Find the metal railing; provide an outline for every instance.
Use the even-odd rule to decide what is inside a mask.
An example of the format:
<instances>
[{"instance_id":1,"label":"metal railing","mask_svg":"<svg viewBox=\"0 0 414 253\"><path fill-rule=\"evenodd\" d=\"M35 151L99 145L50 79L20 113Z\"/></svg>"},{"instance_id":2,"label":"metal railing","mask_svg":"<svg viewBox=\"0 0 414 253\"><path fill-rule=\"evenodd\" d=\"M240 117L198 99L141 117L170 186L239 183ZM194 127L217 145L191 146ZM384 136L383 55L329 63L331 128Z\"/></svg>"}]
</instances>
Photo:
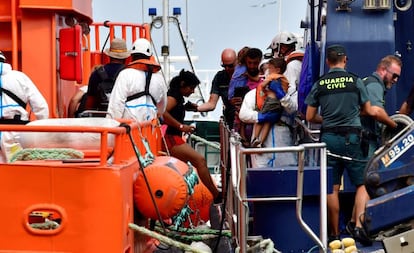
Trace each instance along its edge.
<instances>
[{"instance_id":1,"label":"metal railing","mask_svg":"<svg viewBox=\"0 0 414 253\"><path fill-rule=\"evenodd\" d=\"M327 252L327 166L326 162L327 156L326 143L313 143L303 144L296 146L269 148L243 148L241 144L239 136L233 133L230 137L230 152L231 168L230 189L228 192L228 199L235 202L229 203L227 213L229 223L234 233L241 252L246 253L247 249L248 223L248 211L247 202L281 201L296 201L296 216L299 224L304 231L319 247L321 252ZM296 196L274 197L252 198L247 197L246 180L247 173L246 162L246 155L254 154L275 153L280 153L283 152L292 152L298 154L297 187ZM305 150L316 149L320 150L320 234L319 238L306 223L302 218L303 187L305 163Z\"/></svg>"}]
</instances>

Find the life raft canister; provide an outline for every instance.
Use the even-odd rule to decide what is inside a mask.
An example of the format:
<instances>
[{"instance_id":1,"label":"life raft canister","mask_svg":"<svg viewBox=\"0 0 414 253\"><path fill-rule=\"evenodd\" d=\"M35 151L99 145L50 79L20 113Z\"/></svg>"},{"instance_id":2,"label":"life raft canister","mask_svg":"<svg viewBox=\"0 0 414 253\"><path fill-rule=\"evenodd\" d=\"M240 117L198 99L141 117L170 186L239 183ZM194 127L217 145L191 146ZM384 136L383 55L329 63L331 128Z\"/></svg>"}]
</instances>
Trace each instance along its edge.
<instances>
[{"instance_id":1,"label":"life raft canister","mask_svg":"<svg viewBox=\"0 0 414 253\"><path fill-rule=\"evenodd\" d=\"M152 164L143 169L149 184L162 219L166 219L174 217L185 205L189 197L189 190L185 180L186 174L190 172L189 167L186 163L173 157L163 156L156 157L156 158ZM137 208L144 217L159 220L158 216L147 187L142 171L140 171L134 183L134 201Z\"/></svg>"}]
</instances>

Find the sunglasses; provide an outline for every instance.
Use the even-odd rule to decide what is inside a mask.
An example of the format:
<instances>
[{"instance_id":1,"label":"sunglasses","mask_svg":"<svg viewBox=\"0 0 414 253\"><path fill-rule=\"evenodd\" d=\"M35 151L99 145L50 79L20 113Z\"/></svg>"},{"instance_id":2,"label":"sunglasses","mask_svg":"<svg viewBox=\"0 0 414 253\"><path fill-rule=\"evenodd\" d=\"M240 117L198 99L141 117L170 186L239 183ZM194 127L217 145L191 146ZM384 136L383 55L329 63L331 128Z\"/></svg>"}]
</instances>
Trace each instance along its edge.
<instances>
[{"instance_id":1,"label":"sunglasses","mask_svg":"<svg viewBox=\"0 0 414 253\"><path fill-rule=\"evenodd\" d=\"M400 77L400 75L393 72L388 69L386 69L388 73L389 72L391 75L392 73L392 80L398 80Z\"/></svg>"},{"instance_id":2,"label":"sunglasses","mask_svg":"<svg viewBox=\"0 0 414 253\"><path fill-rule=\"evenodd\" d=\"M222 64L220 65L224 68L234 68L234 64Z\"/></svg>"}]
</instances>

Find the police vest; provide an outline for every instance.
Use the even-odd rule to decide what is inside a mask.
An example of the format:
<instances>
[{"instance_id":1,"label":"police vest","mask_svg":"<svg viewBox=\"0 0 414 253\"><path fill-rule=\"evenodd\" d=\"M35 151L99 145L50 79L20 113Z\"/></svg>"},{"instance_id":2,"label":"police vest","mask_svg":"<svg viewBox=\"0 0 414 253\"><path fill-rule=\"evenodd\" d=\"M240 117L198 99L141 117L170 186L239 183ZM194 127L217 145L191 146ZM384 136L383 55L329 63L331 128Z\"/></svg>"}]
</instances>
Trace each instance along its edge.
<instances>
[{"instance_id":1,"label":"police vest","mask_svg":"<svg viewBox=\"0 0 414 253\"><path fill-rule=\"evenodd\" d=\"M330 72L325 75L320 79L317 82L320 97L321 96L330 95L340 93L348 93L353 92L358 93L359 91L356 85L358 77L355 75L348 72L340 71L333 71L335 72Z\"/></svg>"}]
</instances>

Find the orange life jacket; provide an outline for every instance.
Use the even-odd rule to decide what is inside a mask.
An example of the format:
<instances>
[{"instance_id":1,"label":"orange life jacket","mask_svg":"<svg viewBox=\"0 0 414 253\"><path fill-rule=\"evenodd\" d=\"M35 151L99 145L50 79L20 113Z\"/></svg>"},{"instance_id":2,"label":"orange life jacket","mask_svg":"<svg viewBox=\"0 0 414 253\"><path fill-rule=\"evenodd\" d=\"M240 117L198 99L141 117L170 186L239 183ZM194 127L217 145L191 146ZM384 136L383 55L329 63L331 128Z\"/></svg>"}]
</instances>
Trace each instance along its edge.
<instances>
[{"instance_id":1,"label":"orange life jacket","mask_svg":"<svg viewBox=\"0 0 414 253\"><path fill-rule=\"evenodd\" d=\"M126 66L129 68L133 68L139 70L145 71L146 73L149 69L148 68L148 66L152 66L152 73L154 73L158 72L161 68L161 67L152 57L149 59L141 59L131 62Z\"/></svg>"},{"instance_id":2,"label":"orange life jacket","mask_svg":"<svg viewBox=\"0 0 414 253\"><path fill-rule=\"evenodd\" d=\"M256 108L258 111L262 110L265 100L267 95L265 90L263 89L261 84L259 84L256 88Z\"/></svg>"}]
</instances>

